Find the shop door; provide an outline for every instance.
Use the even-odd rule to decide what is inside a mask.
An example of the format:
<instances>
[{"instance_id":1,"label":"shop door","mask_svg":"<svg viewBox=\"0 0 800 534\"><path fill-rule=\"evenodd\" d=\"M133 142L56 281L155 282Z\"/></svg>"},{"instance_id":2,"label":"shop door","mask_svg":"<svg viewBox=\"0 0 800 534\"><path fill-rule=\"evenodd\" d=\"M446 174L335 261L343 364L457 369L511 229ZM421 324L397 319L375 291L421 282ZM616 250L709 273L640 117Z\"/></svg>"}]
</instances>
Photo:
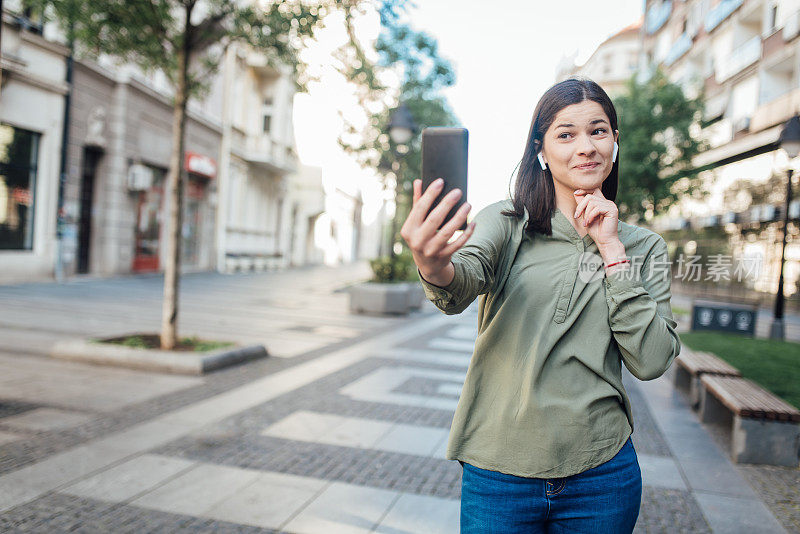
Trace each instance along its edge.
<instances>
[{"instance_id":1,"label":"shop door","mask_svg":"<svg viewBox=\"0 0 800 534\"><path fill-rule=\"evenodd\" d=\"M92 220L93 196L97 165L102 155L102 151L88 147L84 149L83 158L80 205L80 213L78 233L78 255L77 272L82 274L89 273L89 266Z\"/></svg>"},{"instance_id":2,"label":"shop door","mask_svg":"<svg viewBox=\"0 0 800 534\"><path fill-rule=\"evenodd\" d=\"M154 170L153 186L147 190L139 192L135 239L135 253L133 267L133 272L151 272L159 270L159 242L163 208L162 203L164 194L164 172Z\"/></svg>"},{"instance_id":3,"label":"shop door","mask_svg":"<svg viewBox=\"0 0 800 534\"><path fill-rule=\"evenodd\" d=\"M200 238L202 234L202 210L203 200L205 196L205 184L203 180L190 175L187 183L182 233L183 240L182 245L182 264L192 266L197 266L199 259Z\"/></svg>"}]
</instances>

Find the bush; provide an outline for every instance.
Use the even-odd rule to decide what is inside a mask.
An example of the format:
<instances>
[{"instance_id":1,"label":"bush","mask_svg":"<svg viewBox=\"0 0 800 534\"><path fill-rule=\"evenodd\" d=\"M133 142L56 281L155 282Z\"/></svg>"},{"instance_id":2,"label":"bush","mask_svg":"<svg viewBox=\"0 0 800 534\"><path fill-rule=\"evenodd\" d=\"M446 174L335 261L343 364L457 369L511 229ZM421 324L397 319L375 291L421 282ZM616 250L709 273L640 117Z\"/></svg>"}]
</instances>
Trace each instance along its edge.
<instances>
[{"instance_id":1,"label":"bush","mask_svg":"<svg viewBox=\"0 0 800 534\"><path fill-rule=\"evenodd\" d=\"M419 279L416 266L410 253L405 251L393 258L389 256L377 258L369 261L374 275L372 281L382 283L387 283L411 281L418 281Z\"/></svg>"}]
</instances>

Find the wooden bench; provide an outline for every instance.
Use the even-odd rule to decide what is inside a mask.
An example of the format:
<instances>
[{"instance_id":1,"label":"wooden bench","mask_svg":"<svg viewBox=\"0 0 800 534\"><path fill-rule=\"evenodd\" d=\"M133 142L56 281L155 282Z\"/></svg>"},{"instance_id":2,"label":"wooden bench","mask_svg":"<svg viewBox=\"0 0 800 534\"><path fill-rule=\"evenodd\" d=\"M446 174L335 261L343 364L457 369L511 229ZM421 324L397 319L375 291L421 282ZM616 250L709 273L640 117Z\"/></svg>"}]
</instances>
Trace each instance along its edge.
<instances>
[{"instance_id":1,"label":"wooden bench","mask_svg":"<svg viewBox=\"0 0 800 534\"><path fill-rule=\"evenodd\" d=\"M735 368L712 353L700 351L692 351L684 345L680 354L676 359L677 365L674 372L674 386L688 393L691 405L694 409L698 408L700 401L700 377L705 374L740 377L741 373Z\"/></svg>"},{"instance_id":2,"label":"wooden bench","mask_svg":"<svg viewBox=\"0 0 800 534\"><path fill-rule=\"evenodd\" d=\"M751 381L738 377L711 375L701 375L700 418L703 423L713 423L732 424L731 449L734 461L741 463L767 464L794 467L798 467L798 455L800 451L800 412L794 407Z\"/></svg>"}]
</instances>

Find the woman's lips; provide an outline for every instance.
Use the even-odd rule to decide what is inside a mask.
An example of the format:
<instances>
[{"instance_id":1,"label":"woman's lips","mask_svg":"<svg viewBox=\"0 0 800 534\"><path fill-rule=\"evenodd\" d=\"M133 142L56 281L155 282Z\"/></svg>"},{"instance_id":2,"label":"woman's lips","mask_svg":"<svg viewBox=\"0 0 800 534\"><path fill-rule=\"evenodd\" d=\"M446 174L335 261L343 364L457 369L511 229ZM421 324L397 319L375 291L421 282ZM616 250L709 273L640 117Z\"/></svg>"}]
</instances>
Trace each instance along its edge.
<instances>
[{"instance_id":1,"label":"woman's lips","mask_svg":"<svg viewBox=\"0 0 800 534\"><path fill-rule=\"evenodd\" d=\"M595 162L596 163L586 164L580 165L575 168L582 169L592 169L598 166L600 164Z\"/></svg>"}]
</instances>

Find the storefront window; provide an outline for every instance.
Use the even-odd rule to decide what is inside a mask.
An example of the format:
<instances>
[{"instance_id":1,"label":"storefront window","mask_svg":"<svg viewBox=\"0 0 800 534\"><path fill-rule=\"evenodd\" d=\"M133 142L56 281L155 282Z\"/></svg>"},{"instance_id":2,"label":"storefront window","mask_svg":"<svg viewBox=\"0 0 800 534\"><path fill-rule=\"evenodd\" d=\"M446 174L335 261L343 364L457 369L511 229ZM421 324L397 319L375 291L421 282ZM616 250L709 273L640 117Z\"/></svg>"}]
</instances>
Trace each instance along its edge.
<instances>
[{"instance_id":1,"label":"storefront window","mask_svg":"<svg viewBox=\"0 0 800 534\"><path fill-rule=\"evenodd\" d=\"M33 228L37 161L38 157L39 134L0 123L0 249L11 250L31 250L33 246Z\"/></svg>"},{"instance_id":2,"label":"storefront window","mask_svg":"<svg viewBox=\"0 0 800 534\"><path fill-rule=\"evenodd\" d=\"M182 234L182 264L196 266L199 260L200 239L202 228L202 208L206 193L207 178L189 172L185 193Z\"/></svg>"},{"instance_id":3,"label":"storefront window","mask_svg":"<svg viewBox=\"0 0 800 534\"><path fill-rule=\"evenodd\" d=\"M159 243L161 231L163 207L164 185L166 170L147 166L153 174L151 187L138 193L136 230L135 235L135 254L133 264L133 271L140 272L158 271L159 267Z\"/></svg>"}]
</instances>

